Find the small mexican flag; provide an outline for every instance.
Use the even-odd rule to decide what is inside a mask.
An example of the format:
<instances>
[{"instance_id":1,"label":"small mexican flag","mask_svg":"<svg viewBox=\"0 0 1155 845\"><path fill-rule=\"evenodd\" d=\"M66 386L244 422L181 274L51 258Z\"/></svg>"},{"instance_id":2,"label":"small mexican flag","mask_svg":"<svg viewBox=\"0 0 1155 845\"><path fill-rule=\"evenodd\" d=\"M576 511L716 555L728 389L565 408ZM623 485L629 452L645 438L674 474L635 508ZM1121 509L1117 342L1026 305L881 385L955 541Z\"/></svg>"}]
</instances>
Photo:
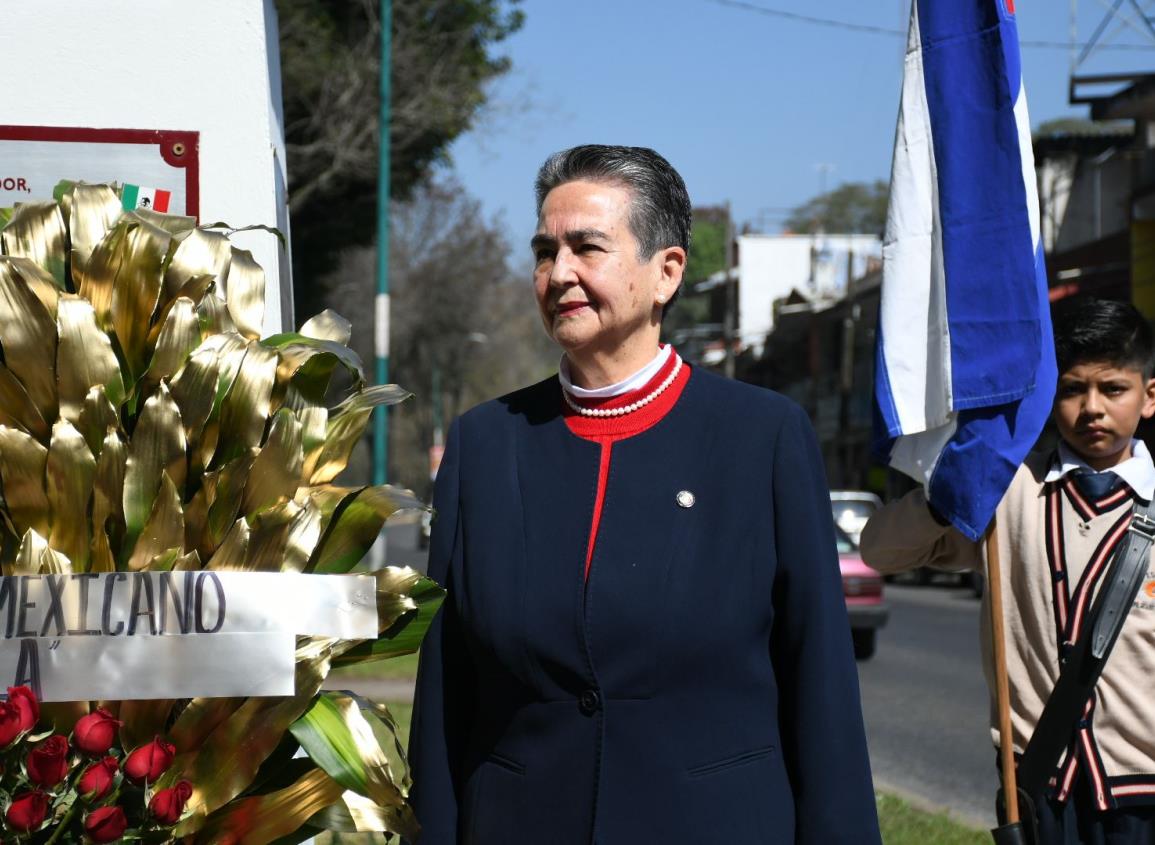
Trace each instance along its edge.
<instances>
[{"instance_id":1,"label":"small mexican flag","mask_svg":"<svg viewBox=\"0 0 1155 845\"><path fill-rule=\"evenodd\" d=\"M123 188L122 197L122 209L131 211L140 208L144 208L163 213L168 211L171 198L171 191L144 187L126 183Z\"/></svg>"}]
</instances>

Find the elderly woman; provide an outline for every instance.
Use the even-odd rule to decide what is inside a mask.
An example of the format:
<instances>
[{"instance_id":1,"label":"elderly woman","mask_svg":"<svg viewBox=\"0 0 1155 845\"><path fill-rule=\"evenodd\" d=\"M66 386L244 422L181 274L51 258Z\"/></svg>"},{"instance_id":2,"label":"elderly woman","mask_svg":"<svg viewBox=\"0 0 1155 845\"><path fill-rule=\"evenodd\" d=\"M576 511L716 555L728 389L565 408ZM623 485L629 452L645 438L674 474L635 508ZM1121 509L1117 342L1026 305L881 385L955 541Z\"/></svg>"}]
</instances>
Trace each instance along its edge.
<instances>
[{"instance_id":1,"label":"elderly woman","mask_svg":"<svg viewBox=\"0 0 1155 845\"><path fill-rule=\"evenodd\" d=\"M544 327L564 352L557 376L471 410L453 425L437 483L429 571L449 592L422 650L411 748L414 805L423 829L420 845L597 845L709 843L876 843L879 836L827 490L815 438L802 409L776 394L692 368L659 339L662 313L678 294L689 247L691 206L682 178L660 155L643 148L581 146L552 156L538 174L534 288Z\"/></svg>"}]
</instances>

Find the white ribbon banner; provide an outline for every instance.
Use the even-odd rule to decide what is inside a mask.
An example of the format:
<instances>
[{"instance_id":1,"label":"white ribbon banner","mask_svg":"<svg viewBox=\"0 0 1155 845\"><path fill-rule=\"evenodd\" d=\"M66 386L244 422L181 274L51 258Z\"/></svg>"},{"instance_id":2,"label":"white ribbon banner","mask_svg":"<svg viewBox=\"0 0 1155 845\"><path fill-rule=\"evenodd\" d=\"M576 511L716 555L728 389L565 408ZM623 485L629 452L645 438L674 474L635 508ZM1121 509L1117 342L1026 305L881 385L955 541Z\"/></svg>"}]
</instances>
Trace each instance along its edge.
<instances>
[{"instance_id":1,"label":"white ribbon banner","mask_svg":"<svg viewBox=\"0 0 1155 845\"><path fill-rule=\"evenodd\" d=\"M373 639L378 633L374 577L366 575L315 575L283 573L195 571L191 572L92 573L0 577L0 689L9 685L30 684L43 701L292 695L294 691L295 637L300 634L346 639Z\"/></svg>"},{"instance_id":2,"label":"white ribbon banner","mask_svg":"<svg viewBox=\"0 0 1155 845\"><path fill-rule=\"evenodd\" d=\"M156 699L208 697L283 696L294 695L295 635L285 632L253 634L182 635L135 638L72 637L7 641L0 645L0 678L14 679L32 688L41 701Z\"/></svg>"}]
</instances>

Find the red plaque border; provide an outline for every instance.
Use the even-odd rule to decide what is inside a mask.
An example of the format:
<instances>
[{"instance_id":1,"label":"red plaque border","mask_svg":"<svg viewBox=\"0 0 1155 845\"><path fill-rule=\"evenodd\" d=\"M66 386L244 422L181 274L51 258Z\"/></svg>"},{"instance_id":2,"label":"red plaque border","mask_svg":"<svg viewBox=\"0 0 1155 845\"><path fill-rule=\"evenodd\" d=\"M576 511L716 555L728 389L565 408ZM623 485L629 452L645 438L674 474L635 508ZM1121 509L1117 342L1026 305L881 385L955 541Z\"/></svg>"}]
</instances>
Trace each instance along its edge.
<instances>
[{"instance_id":1,"label":"red plaque border","mask_svg":"<svg viewBox=\"0 0 1155 845\"><path fill-rule=\"evenodd\" d=\"M0 125L0 140L85 143L121 143L151 145L157 146L162 159L170 165L185 170L186 214L199 218L199 131L163 130L110 129L71 127Z\"/></svg>"}]
</instances>

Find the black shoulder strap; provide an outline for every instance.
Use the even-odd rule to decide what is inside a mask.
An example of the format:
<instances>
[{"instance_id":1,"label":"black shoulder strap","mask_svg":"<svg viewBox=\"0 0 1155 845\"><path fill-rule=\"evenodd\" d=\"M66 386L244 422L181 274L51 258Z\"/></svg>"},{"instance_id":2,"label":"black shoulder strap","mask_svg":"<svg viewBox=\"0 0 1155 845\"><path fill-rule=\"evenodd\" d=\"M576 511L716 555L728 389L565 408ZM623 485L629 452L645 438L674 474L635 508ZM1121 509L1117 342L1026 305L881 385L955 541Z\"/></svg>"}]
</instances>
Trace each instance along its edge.
<instances>
[{"instance_id":1,"label":"black shoulder strap","mask_svg":"<svg viewBox=\"0 0 1155 845\"><path fill-rule=\"evenodd\" d=\"M1062 666L1059 679L1046 704L1017 769L1018 788L1036 798L1042 795L1063 750L1070 742L1072 731L1094 689L1109 654L1117 639L1130 608L1148 570L1151 543L1155 537L1155 502L1136 502L1128 531L1114 553L1110 569L1093 605L1083 631Z\"/></svg>"}]
</instances>

